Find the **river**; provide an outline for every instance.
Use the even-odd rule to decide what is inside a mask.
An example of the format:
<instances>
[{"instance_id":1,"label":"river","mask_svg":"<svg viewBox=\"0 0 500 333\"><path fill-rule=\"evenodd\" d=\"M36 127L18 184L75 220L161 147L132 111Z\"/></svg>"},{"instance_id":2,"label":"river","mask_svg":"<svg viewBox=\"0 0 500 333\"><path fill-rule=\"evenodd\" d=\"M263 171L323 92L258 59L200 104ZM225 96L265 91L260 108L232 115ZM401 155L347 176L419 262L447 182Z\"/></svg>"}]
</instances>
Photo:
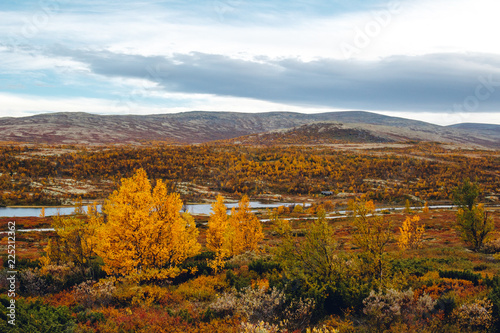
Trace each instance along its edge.
<instances>
[{"instance_id":1,"label":"river","mask_svg":"<svg viewBox=\"0 0 500 333\"><path fill-rule=\"evenodd\" d=\"M35 217L40 216L42 207L0 207L0 217ZM189 204L185 206L185 210L192 214L207 214L211 213L211 204ZM58 214L67 215L74 213L74 207L45 207L45 216L53 216ZM283 205L291 205L291 203L263 203L255 201L250 201L250 207L255 209L274 208ZM229 210L233 207L237 206L237 203L227 203L226 206ZM98 205L98 210L101 210L101 205ZM83 206L84 209L87 210L87 206Z\"/></svg>"}]
</instances>

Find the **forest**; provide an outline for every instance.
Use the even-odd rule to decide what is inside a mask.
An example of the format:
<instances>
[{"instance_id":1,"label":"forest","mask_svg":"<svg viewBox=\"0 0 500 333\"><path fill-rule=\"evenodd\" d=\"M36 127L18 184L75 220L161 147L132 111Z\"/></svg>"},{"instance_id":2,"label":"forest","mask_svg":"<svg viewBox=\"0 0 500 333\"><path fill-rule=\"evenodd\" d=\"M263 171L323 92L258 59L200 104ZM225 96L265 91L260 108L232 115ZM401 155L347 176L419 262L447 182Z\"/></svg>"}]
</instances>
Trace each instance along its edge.
<instances>
[{"instance_id":1,"label":"forest","mask_svg":"<svg viewBox=\"0 0 500 333\"><path fill-rule=\"evenodd\" d=\"M144 168L151 179L162 179L171 189L179 192L186 201L214 200L218 192L238 199L243 194L254 196L275 194L289 196L315 196L326 190L338 193L362 194L373 200L394 204L403 204L408 199L416 204L428 201L451 201L451 188L467 177L481 184L484 196L490 196L500 192L499 177L500 153L496 151L450 149L438 143L410 143L371 149L344 150L322 146L307 147L297 146L245 146L218 144L179 146L158 144L154 147L140 147L121 146L99 147L52 146L38 147L6 145L0 147L0 205L55 205L65 203L80 197L91 200L106 198L123 177L130 177L137 168ZM81 191L63 191L68 186ZM207 190L201 193L195 189L201 186Z\"/></svg>"},{"instance_id":2,"label":"forest","mask_svg":"<svg viewBox=\"0 0 500 333\"><path fill-rule=\"evenodd\" d=\"M327 146L275 146L237 145L222 142L204 145L107 146L103 147L0 145L0 189L2 205L75 205L74 214L18 218L0 217L2 265L0 284L0 330L7 332L428 332L500 332L500 211L498 207L500 153L487 150L463 150L436 143L409 143L360 148ZM208 215L191 215L182 208L188 202L210 202L213 211ZM273 209L251 209L250 200L274 200L282 205ZM15 290L15 326L9 323L12 303L11 290ZM15 263L8 255L8 245L15 238ZM17 271L14 286L7 279L14 266ZM239 203L230 210L226 205L231 202ZM39 228L52 228L41 233Z\"/></svg>"}]
</instances>

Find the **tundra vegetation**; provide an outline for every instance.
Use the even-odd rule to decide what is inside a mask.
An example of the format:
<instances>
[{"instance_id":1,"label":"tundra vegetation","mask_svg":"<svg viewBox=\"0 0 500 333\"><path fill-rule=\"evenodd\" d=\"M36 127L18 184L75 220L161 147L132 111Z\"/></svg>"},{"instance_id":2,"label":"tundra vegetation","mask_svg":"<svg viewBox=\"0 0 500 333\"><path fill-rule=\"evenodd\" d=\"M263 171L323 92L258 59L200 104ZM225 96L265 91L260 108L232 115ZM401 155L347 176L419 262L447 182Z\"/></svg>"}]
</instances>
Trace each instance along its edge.
<instances>
[{"instance_id":1,"label":"tundra vegetation","mask_svg":"<svg viewBox=\"0 0 500 333\"><path fill-rule=\"evenodd\" d=\"M222 145L93 148L58 147L59 155L38 155L55 147L3 146L4 159L0 160L2 200L7 203L40 203L45 205L70 199L76 202L74 215L16 218L17 229L54 228L52 232L16 232L17 268L16 327L10 325L6 316L9 303L7 279L8 261L4 256L0 282L0 331L10 332L500 332L500 212L492 200L499 192L498 152L449 150L438 144L413 144L400 148L353 151L336 150L326 147L239 147ZM250 199L279 196L306 204L284 205L271 210L251 210ZM186 201L204 196L212 203L211 215L191 215L182 208ZM83 205L104 196L101 210L94 204ZM61 179L72 180L64 185L83 192L66 191ZM434 209L433 205L446 203L456 207ZM320 195L324 189L333 191L331 196ZM237 200L237 206L229 210L226 205ZM0 218L3 227L13 218Z\"/></svg>"}]
</instances>

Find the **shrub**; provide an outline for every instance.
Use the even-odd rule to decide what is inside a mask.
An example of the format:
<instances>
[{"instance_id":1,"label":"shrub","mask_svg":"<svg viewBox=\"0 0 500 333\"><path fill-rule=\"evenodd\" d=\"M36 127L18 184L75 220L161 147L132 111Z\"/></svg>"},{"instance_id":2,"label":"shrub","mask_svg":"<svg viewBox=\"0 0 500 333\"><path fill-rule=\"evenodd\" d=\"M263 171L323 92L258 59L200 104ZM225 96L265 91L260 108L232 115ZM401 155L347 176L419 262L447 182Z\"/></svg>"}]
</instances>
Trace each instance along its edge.
<instances>
[{"instance_id":1,"label":"shrub","mask_svg":"<svg viewBox=\"0 0 500 333\"><path fill-rule=\"evenodd\" d=\"M95 312L90 310L86 310L78 313L77 314L77 321L80 323L89 324L93 325L99 322L104 322L105 320L103 313L99 312Z\"/></svg>"},{"instance_id":2,"label":"shrub","mask_svg":"<svg viewBox=\"0 0 500 333\"><path fill-rule=\"evenodd\" d=\"M148 306L155 304L166 306L178 305L184 302L179 294L170 292L167 288L153 285L137 286L132 286L125 284L123 285L118 285L113 298L113 303L121 307L126 307L131 305Z\"/></svg>"},{"instance_id":3,"label":"shrub","mask_svg":"<svg viewBox=\"0 0 500 333\"><path fill-rule=\"evenodd\" d=\"M414 292L410 289L406 291L398 291L393 289L389 289L384 293L377 293L372 290L369 296L363 302L365 306L363 311L368 317L369 323L380 329L387 328L394 323L398 322L407 323L417 322L426 318L434 308L436 302L429 296L425 294L419 297L415 297Z\"/></svg>"},{"instance_id":4,"label":"shrub","mask_svg":"<svg viewBox=\"0 0 500 333\"><path fill-rule=\"evenodd\" d=\"M455 298L453 295L443 295L436 301L435 310L440 311L444 314L445 318L446 317L450 316L453 311L456 307L457 306Z\"/></svg>"},{"instance_id":5,"label":"shrub","mask_svg":"<svg viewBox=\"0 0 500 333\"><path fill-rule=\"evenodd\" d=\"M224 291L228 286L221 276L203 276L203 275L180 285L175 292L180 295L186 299L190 300L205 301L211 301L216 297L216 293Z\"/></svg>"},{"instance_id":6,"label":"shrub","mask_svg":"<svg viewBox=\"0 0 500 333\"><path fill-rule=\"evenodd\" d=\"M105 306L111 303L116 288L114 285L114 281L110 280L102 280L98 282L93 281L89 280L89 281L84 282L75 287L73 292L76 300L81 304L85 306L90 308L100 306Z\"/></svg>"},{"instance_id":7,"label":"shrub","mask_svg":"<svg viewBox=\"0 0 500 333\"><path fill-rule=\"evenodd\" d=\"M480 300L477 300L473 303L465 304L454 310L452 315L456 322L462 329L474 331L487 331L493 326L494 320L492 313L493 306L491 301L484 299Z\"/></svg>"},{"instance_id":8,"label":"shrub","mask_svg":"<svg viewBox=\"0 0 500 333\"><path fill-rule=\"evenodd\" d=\"M40 261L37 259L22 258L16 257L16 269L18 270L39 268L40 266ZM9 266L7 255L4 254L0 257L2 258L3 266L4 268L8 268Z\"/></svg>"},{"instance_id":9,"label":"shrub","mask_svg":"<svg viewBox=\"0 0 500 333\"><path fill-rule=\"evenodd\" d=\"M169 309L140 307L134 307L123 309L107 308L103 310L106 320L103 322L96 322L95 329L90 327L89 331L94 332L113 333L111 332L130 333L184 333L189 332L212 333L234 333L239 332L240 322L237 318L223 319L216 319L205 322L199 322L196 313L185 309L181 309L175 313Z\"/></svg>"},{"instance_id":10,"label":"shrub","mask_svg":"<svg viewBox=\"0 0 500 333\"><path fill-rule=\"evenodd\" d=\"M226 270L226 279L229 285L230 286L236 288L237 290L241 290L245 288L250 286L253 278L257 278L257 276L252 276L248 274L242 274L236 275L232 270L228 270L227 272Z\"/></svg>"},{"instance_id":11,"label":"shrub","mask_svg":"<svg viewBox=\"0 0 500 333\"><path fill-rule=\"evenodd\" d=\"M500 252L500 238L496 238L498 239L491 240L484 243L482 250L482 252L489 254L493 254L498 253Z\"/></svg>"},{"instance_id":12,"label":"shrub","mask_svg":"<svg viewBox=\"0 0 500 333\"><path fill-rule=\"evenodd\" d=\"M208 262L215 258L215 253L211 251L206 251L200 253L193 257L189 258L179 266L183 270L185 270L189 273L184 273L177 277L173 280L173 284L179 284L187 281L192 278L202 275L208 275L212 274L213 270L209 267Z\"/></svg>"},{"instance_id":13,"label":"shrub","mask_svg":"<svg viewBox=\"0 0 500 333\"><path fill-rule=\"evenodd\" d=\"M456 296L460 298L465 297L469 297L485 289L485 286L474 287L474 285L471 281L455 279L444 278L437 281L428 281L432 284L421 287L416 290L417 295L427 294L433 298L433 299L437 299L442 296L452 291Z\"/></svg>"},{"instance_id":14,"label":"shrub","mask_svg":"<svg viewBox=\"0 0 500 333\"><path fill-rule=\"evenodd\" d=\"M259 258L259 259L252 261L249 265L249 270L255 271L256 272L261 275L265 273L270 272L276 269L276 270L280 270L280 266L279 263L263 259L264 258Z\"/></svg>"},{"instance_id":15,"label":"shrub","mask_svg":"<svg viewBox=\"0 0 500 333\"><path fill-rule=\"evenodd\" d=\"M223 316L229 316L240 315L247 319L248 322L255 324L262 322L292 329L303 329L310 321L314 305L314 301L310 299L287 302L284 293L274 288L268 290L262 289L245 288L240 293L233 288L233 292L225 293L210 305L211 310Z\"/></svg>"},{"instance_id":16,"label":"shrub","mask_svg":"<svg viewBox=\"0 0 500 333\"><path fill-rule=\"evenodd\" d=\"M0 296L0 332L7 332L18 333L25 332L42 332L61 333L71 331L75 325L68 307L56 307L44 304L39 299L33 302L29 302L22 299L16 300L15 319L15 327L7 322L11 319L6 315L9 313L7 308L10 303L10 299L4 296Z\"/></svg>"},{"instance_id":17,"label":"shrub","mask_svg":"<svg viewBox=\"0 0 500 333\"><path fill-rule=\"evenodd\" d=\"M241 331L239 332L246 333L277 333L282 332L278 325L275 325L262 321L258 323L244 322L241 325Z\"/></svg>"},{"instance_id":18,"label":"shrub","mask_svg":"<svg viewBox=\"0 0 500 333\"><path fill-rule=\"evenodd\" d=\"M496 325L496 332L500 332L500 319L500 275L495 275L493 278L485 280L486 284L491 288L491 290L488 296L488 298L492 303L493 307L492 309L492 313L494 318L497 318Z\"/></svg>"},{"instance_id":19,"label":"shrub","mask_svg":"<svg viewBox=\"0 0 500 333\"><path fill-rule=\"evenodd\" d=\"M38 270L28 269L24 269L26 270L21 271L19 276L20 280L20 291L24 294L28 296L39 296L43 295L49 291L49 287L46 279L41 276Z\"/></svg>"},{"instance_id":20,"label":"shrub","mask_svg":"<svg viewBox=\"0 0 500 333\"><path fill-rule=\"evenodd\" d=\"M463 280L471 281L474 285L475 286L479 285L479 281L482 280L482 276L480 274L476 274L469 271L457 271L455 270L443 271L439 270L439 276L442 278L458 279Z\"/></svg>"}]
</instances>

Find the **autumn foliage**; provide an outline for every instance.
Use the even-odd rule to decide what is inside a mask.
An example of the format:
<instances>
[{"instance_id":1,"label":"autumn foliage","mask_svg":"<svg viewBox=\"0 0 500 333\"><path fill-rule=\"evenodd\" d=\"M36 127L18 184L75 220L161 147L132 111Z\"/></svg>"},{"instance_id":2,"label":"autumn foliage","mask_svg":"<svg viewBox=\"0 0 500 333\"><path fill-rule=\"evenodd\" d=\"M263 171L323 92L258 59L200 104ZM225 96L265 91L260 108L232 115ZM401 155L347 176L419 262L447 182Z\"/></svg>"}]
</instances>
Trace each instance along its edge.
<instances>
[{"instance_id":1,"label":"autumn foliage","mask_svg":"<svg viewBox=\"0 0 500 333\"><path fill-rule=\"evenodd\" d=\"M244 195L238 204L238 208L232 208L230 217L226 214L227 209L223 202L223 196L218 196L216 201L212 206L213 212L210 216L208 223L207 240L207 248L215 252L215 259L209 264L216 272L223 264L225 259L248 251L258 251L259 242L264 238L261 224L258 218L251 212L248 197Z\"/></svg>"},{"instance_id":2,"label":"autumn foliage","mask_svg":"<svg viewBox=\"0 0 500 333\"><path fill-rule=\"evenodd\" d=\"M399 228L400 232L400 236L398 240L398 245L402 250L411 249L419 249L422 245L423 238L425 231L425 226L420 223L420 217L417 215L410 217L409 215L403 223L402 227Z\"/></svg>"},{"instance_id":3,"label":"autumn foliage","mask_svg":"<svg viewBox=\"0 0 500 333\"><path fill-rule=\"evenodd\" d=\"M177 193L169 194L164 183L159 179L153 190L144 169L139 169L133 177L122 179L121 187L111 195L104 205L106 220L99 232L100 242L96 252L103 258L105 264L104 268L109 274L120 275L134 275L175 277L180 271L175 267L188 258L198 253L201 247L197 240L198 234L194 221L187 213L181 215L182 202Z\"/></svg>"}]
</instances>

